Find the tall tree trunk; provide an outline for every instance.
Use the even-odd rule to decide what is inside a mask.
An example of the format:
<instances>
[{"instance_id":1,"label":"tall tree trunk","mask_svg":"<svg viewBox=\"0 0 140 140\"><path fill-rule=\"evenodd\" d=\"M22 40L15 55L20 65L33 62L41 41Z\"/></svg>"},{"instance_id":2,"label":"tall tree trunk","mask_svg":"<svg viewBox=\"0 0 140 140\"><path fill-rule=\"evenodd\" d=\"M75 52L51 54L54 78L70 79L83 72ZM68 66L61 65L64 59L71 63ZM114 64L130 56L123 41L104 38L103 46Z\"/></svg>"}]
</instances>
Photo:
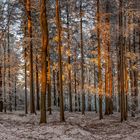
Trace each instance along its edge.
<instances>
[{"instance_id":1,"label":"tall tree trunk","mask_svg":"<svg viewBox=\"0 0 140 140\"><path fill-rule=\"evenodd\" d=\"M10 35L9 28L10 24L9 26L9 21L8 22L8 37L7 35L8 39L7 37L8 52L8 75L9 89L9 109L11 113L12 111L12 98L11 85L11 74L10 69L11 71L10 64ZM9 14L9 3L8 5L8 16ZM9 20L11 19L7 19Z\"/></svg>"},{"instance_id":2,"label":"tall tree trunk","mask_svg":"<svg viewBox=\"0 0 140 140\"><path fill-rule=\"evenodd\" d=\"M117 67L117 71L118 69L117 73L118 81L117 79L118 84L118 88L117 86L118 92L118 112L120 112L121 108L120 110L121 106L121 100L120 102L121 97L119 96L121 96L120 91L120 48L118 48L117 59L117 64L118 62ZM120 38L119 41L120 43ZM119 43L118 44L119 46Z\"/></svg>"},{"instance_id":3,"label":"tall tree trunk","mask_svg":"<svg viewBox=\"0 0 140 140\"><path fill-rule=\"evenodd\" d=\"M133 84L134 79L133 75L133 71L131 68L129 73L130 77L130 83L131 93L131 97L133 101L133 95L134 91L133 86L134 88L134 82ZM129 52L132 53L131 44L132 46L131 41L131 36L129 33L129 45L128 43L129 48ZM132 68L132 61L130 58L129 63L129 67ZM131 107L131 116L133 116L133 108L132 110L133 106L132 104ZM130 19L129 17L128 24L131 24ZM129 31L130 33L130 28Z\"/></svg>"},{"instance_id":4,"label":"tall tree trunk","mask_svg":"<svg viewBox=\"0 0 140 140\"><path fill-rule=\"evenodd\" d=\"M2 91L2 66L1 68L2 64L0 64L0 112L4 111L3 110L3 104ZM2 61L1 60L1 62L2 62Z\"/></svg>"},{"instance_id":5,"label":"tall tree trunk","mask_svg":"<svg viewBox=\"0 0 140 140\"><path fill-rule=\"evenodd\" d=\"M24 65L25 69L24 67L25 75L25 114L28 114L27 99L27 61L26 63L27 59L26 61L27 57L27 51L26 53L27 49L26 51L27 48L25 47L24 53L25 59L25 64Z\"/></svg>"},{"instance_id":6,"label":"tall tree trunk","mask_svg":"<svg viewBox=\"0 0 140 140\"><path fill-rule=\"evenodd\" d=\"M64 110L63 95L63 88L62 73L62 59L61 44L61 27L60 23L61 25L60 20L60 16L59 11L60 13L59 4L59 0L56 0L56 17L57 27L58 41L58 48L59 60L58 64L59 62L59 82L60 96L60 121L65 121L64 114Z\"/></svg>"},{"instance_id":7,"label":"tall tree trunk","mask_svg":"<svg viewBox=\"0 0 140 140\"><path fill-rule=\"evenodd\" d=\"M68 78L69 92L69 111L72 112L72 99L71 86L71 61L70 52L71 54L70 49L70 40L69 27L69 7L67 2L67 28L68 32L67 33L68 47Z\"/></svg>"},{"instance_id":8,"label":"tall tree trunk","mask_svg":"<svg viewBox=\"0 0 140 140\"><path fill-rule=\"evenodd\" d=\"M94 91L96 88L96 68L94 63ZM94 95L95 93L94 98L95 110L96 114L97 112L97 104L96 91L95 91Z\"/></svg>"},{"instance_id":9,"label":"tall tree trunk","mask_svg":"<svg viewBox=\"0 0 140 140\"><path fill-rule=\"evenodd\" d=\"M120 101L121 107L121 123L124 119L125 115L125 100L124 85L124 53L123 38L123 11L122 13L123 5L122 6L123 2L124 1L120 0L119 7L120 14L119 15L119 31L120 35L119 39L120 55L120 92L121 96L120 96L121 98L120 99L121 103Z\"/></svg>"},{"instance_id":10,"label":"tall tree trunk","mask_svg":"<svg viewBox=\"0 0 140 140\"><path fill-rule=\"evenodd\" d=\"M25 48L24 46L24 61L25 61L24 65L24 69L25 83L25 87L24 85L25 91L25 101L24 105L25 109L25 114L28 114L27 99L27 53L26 40L24 43ZM24 37L25 39L27 34L26 31L27 30L26 23L26 17L24 17ZM25 1L25 7L26 5L26 0ZM26 6L25 9L26 11Z\"/></svg>"},{"instance_id":11,"label":"tall tree trunk","mask_svg":"<svg viewBox=\"0 0 140 140\"><path fill-rule=\"evenodd\" d=\"M75 99L75 111L78 111L78 104L77 97L78 99L77 94L77 81L76 83L77 78L76 67L77 57L76 52L76 48L75 46L74 55L74 64L75 62L74 67L74 85Z\"/></svg>"},{"instance_id":12,"label":"tall tree trunk","mask_svg":"<svg viewBox=\"0 0 140 140\"><path fill-rule=\"evenodd\" d=\"M110 54L109 61L109 91L110 95L109 102L109 114L113 114L113 94L112 96L113 89L112 85L113 85L112 81L113 81L112 69L112 65L111 54ZM112 53L110 51L109 49L109 53L110 53Z\"/></svg>"},{"instance_id":13,"label":"tall tree trunk","mask_svg":"<svg viewBox=\"0 0 140 140\"><path fill-rule=\"evenodd\" d=\"M57 71L57 94L58 98L57 99L57 104L59 108L60 106L60 90L59 86L60 88L59 83L59 71Z\"/></svg>"},{"instance_id":14,"label":"tall tree trunk","mask_svg":"<svg viewBox=\"0 0 140 140\"><path fill-rule=\"evenodd\" d=\"M106 25L105 29L106 31L104 40L105 44L105 55L104 53L105 57L104 55L105 59L105 115L109 115L109 106L110 108L109 103L110 98L109 91L109 77L110 79L109 74L109 44L110 46L109 42L109 38L110 40L109 35L109 29L110 31L109 24L109 16L108 18L109 14L108 16L109 10L109 4L107 0L106 5L106 14L107 14L105 18L105 25L106 23L105 27Z\"/></svg>"},{"instance_id":15,"label":"tall tree trunk","mask_svg":"<svg viewBox=\"0 0 140 140\"><path fill-rule=\"evenodd\" d=\"M36 110L38 110L39 112L40 108L40 102L39 89L39 82L38 69L38 59L37 48L36 50L36 66L35 64L36 70L35 74L36 82Z\"/></svg>"},{"instance_id":16,"label":"tall tree trunk","mask_svg":"<svg viewBox=\"0 0 140 140\"><path fill-rule=\"evenodd\" d=\"M138 107L138 86L137 79L138 75L137 64L137 60L138 59L134 60L133 66L134 66L137 68L133 70L133 86L132 101L132 115L131 113L132 117L135 117ZM135 41L136 43L136 37L135 30L134 28L133 35L133 53L136 54L136 46Z\"/></svg>"},{"instance_id":17,"label":"tall tree trunk","mask_svg":"<svg viewBox=\"0 0 140 140\"><path fill-rule=\"evenodd\" d=\"M47 119L46 118L46 94L47 78L47 62L46 62L48 46L49 42L48 37L48 25L47 21L46 8L46 0L41 0L40 3L41 1L40 14L40 22L41 26L42 38L42 50L41 65L41 110L40 123L46 123Z\"/></svg>"},{"instance_id":18,"label":"tall tree trunk","mask_svg":"<svg viewBox=\"0 0 140 140\"><path fill-rule=\"evenodd\" d=\"M108 90L109 92L108 81L109 80L108 73L108 64L107 57L104 59L106 60L105 65L105 115L109 115L109 95ZM108 52L107 50L107 54L108 56Z\"/></svg>"},{"instance_id":19,"label":"tall tree trunk","mask_svg":"<svg viewBox=\"0 0 140 140\"><path fill-rule=\"evenodd\" d=\"M102 78L101 63L101 53L100 38L100 26L99 28L100 24L100 11L99 10L100 4L99 0L97 0L97 20L98 24L97 22L98 26L97 31L98 47L98 88L99 92L98 90L99 98L99 119L103 119L102 108Z\"/></svg>"},{"instance_id":20,"label":"tall tree trunk","mask_svg":"<svg viewBox=\"0 0 140 140\"><path fill-rule=\"evenodd\" d=\"M14 92L15 94L15 103L14 101L15 105L14 103L15 107L15 112L17 109L17 90L16 85L17 87L17 79L15 74L15 80L14 78L15 86L14 84L15 88Z\"/></svg>"},{"instance_id":21,"label":"tall tree trunk","mask_svg":"<svg viewBox=\"0 0 140 140\"><path fill-rule=\"evenodd\" d=\"M91 96L90 89L88 91L88 111L91 111ZM89 68L88 73L88 85L90 88L91 81L90 77L91 75L91 70Z\"/></svg>"},{"instance_id":22,"label":"tall tree trunk","mask_svg":"<svg viewBox=\"0 0 140 140\"><path fill-rule=\"evenodd\" d=\"M32 26L31 11L31 2L30 0L26 0L26 11L28 19L28 35L30 40L29 41L29 46L28 44L29 48L29 66L30 80L30 113L35 113L35 109L34 96L34 86L33 71L33 53L32 38Z\"/></svg>"},{"instance_id":23,"label":"tall tree trunk","mask_svg":"<svg viewBox=\"0 0 140 140\"><path fill-rule=\"evenodd\" d=\"M82 114L85 114L85 101L84 86L84 59L83 44L83 22L82 15L83 17L82 4L82 0L80 0L80 40L81 54L81 86L82 100Z\"/></svg>"},{"instance_id":24,"label":"tall tree trunk","mask_svg":"<svg viewBox=\"0 0 140 140\"><path fill-rule=\"evenodd\" d=\"M112 63L111 48L111 41L110 28L111 30L110 23L110 16L109 9L110 5L108 0L106 6L106 14L107 12L106 18L107 32L106 30L107 34L107 47L108 51L107 49L108 55L108 86L109 100L109 114L112 114L113 112L113 82L112 84L113 80L112 67Z\"/></svg>"},{"instance_id":25,"label":"tall tree trunk","mask_svg":"<svg viewBox=\"0 0 140 140\"><path fill-rule=\"evenodd\" d=\"M128 117L128 70L127 70L127 67L125 66L125 100L127 101L125 102L125 107L126 109L125 109L125 120L127 120L127 117ZM126 63L126 62L125 62ZM126 64L125 65L126 65Z\"/></svg>"},{"instance_id":26,"label":"tall tree trunk","mask_svg":"<svg viewBox=\"0 0 140 140\"><path fill-rule=\"evenodd\" d=\"M127 115L128 111L127 108L128 110L128 96L127 98L128 94L128 73L127 66L128 68L127 63L127 58L125 58L124 61L124 84L125 88L124 86L125 96L125 106L124 119L127 120L128 113ZM127 39L128 38L124 37L124 48L125 46L124 51L126 55L127 49ZM127 29L127 24L126 21L127 23L126 17L125 15L124 20L124 28Z\"/></svg>"},{"instance_id":27,"label":"tall tree trunk","mask_svg":"<svg viewBox=\"0 0 140 140\"><path fill-rule=\"evenodd\" d=\"M4 93L4 105L3 103L4 109L5 114L7 109L6 98L6 43L4 39L4 59L3 64L4 62L3 66L4 68L3 75L3 79Z\"/></svg>"},{"instance_id":28,"label":"tall tree trunk","mask_svg":"<svg viewBox=\"0 0 140 140\"><path fill-rule=\"evenodd\" d=\"M50 115L52 113L51 104L51 74L50 61L50 49L48 45L47 55L47 59L48 57L47 62L48 69L47 73L48 71L47 76L47 81L48 95L48 110Z\"/></svg>"},{"instance_id":29,"label":"tall tree trunk","mask_svg":"<svg viewBox=\"0 0 140 140\"><path fill-rule=\"evenodd\" d=\"M57 104L56 93L56 73L54 68L53 73L53 86L54 98L54 106L58 105Z\"/></svg>"}]
</instances>

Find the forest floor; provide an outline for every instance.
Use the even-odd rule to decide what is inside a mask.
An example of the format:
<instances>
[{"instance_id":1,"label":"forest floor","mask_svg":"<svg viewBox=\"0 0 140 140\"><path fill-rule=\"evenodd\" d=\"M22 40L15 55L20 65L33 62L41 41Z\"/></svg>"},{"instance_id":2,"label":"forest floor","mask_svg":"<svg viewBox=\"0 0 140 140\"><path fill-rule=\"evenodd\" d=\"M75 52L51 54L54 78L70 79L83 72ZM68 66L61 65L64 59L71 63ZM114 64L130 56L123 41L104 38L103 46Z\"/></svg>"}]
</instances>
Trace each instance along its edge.
<instances>
[{"instance_id":1,"label":"forest floor","mask_svg":"<svg viewBox=\"0 0 140 140\"><path fill-rule=\"evenodd\" d=\"M93 112L86 112L85 116L80 114L82 113L73 113L65 112L65 116L66 122L62 123L59 122L59 112L53 112L53 115L48 115L48 123L46 124L40 125L39 122L39 114L37 115L24 115L23 112L12 112L14 113L10 113L4 114L5 113L0 113L0 140L140 140L140 116L138 116L134 118L129 117L127 122L120 123L120 114L116 113L112 115L108 116L104 116L104 120L99 120L98 115Z\"/></svg>"}]
</instances>

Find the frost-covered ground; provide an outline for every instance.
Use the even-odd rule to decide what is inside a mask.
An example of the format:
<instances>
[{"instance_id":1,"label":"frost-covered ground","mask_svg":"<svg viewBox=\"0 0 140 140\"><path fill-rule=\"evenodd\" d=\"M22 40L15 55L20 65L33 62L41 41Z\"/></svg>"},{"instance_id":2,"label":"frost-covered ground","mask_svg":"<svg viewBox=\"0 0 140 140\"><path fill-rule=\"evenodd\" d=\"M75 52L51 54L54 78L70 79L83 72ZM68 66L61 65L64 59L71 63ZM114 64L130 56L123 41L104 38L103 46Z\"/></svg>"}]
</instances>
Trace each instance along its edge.
<instances>
[{"instance_id":1,"label":"frost-covered ground","mask_svg":"<svg viewBox=\"0 0 140 140\"><path fill-rule=\"evenodd\" d=\"M52 116L48 116L48 123L45 125L39 125L39 115L29 115L25 116L22 112L17 112L15 113L11 113L3 114L5 113L0 113L0 140L121 140L140 140L140 115L135 118L128 117L128 121L121 123L120 122L120 115L116 113L110 116L104 116L104 117L103 121L98 119L98 115L92 112L88 112L85 116L80 113L70 113L66 112L65 114L66 122L64 123L60 123L59 120L59 112L54 112Z\"/></svg>"}]
</instances>

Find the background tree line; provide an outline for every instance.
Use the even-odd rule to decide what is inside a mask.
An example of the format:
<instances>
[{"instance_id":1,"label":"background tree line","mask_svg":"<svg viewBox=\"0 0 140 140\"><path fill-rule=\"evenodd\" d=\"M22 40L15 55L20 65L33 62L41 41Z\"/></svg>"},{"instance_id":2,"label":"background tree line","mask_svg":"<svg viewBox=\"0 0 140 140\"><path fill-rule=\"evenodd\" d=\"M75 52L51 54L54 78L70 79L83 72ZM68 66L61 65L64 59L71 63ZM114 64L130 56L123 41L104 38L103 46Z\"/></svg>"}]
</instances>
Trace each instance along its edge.
<instances>
[{"instance_id":1,"label":"background tree line","mask_svg":"<svg viewBox=\"0 0 140 140\"><path fill-rule=\"evenodd\" d=\"M0 60L0 111L10 111L20 109L25 110L26 115L30 109L30 113L36 113L40 110L40 123L47 123L47 110L50 114L55 110L60 110L60 121L65 121L64 111L79 111L83 114L87 111L92 111L99 112L99 119L103 119L103 114L108 115L116 111L120 112L121 121L126 120L129 112L134 117L139 111L139 75L140 39L140 19L140 4L139 0L68 0L25 0L11 1L3 0L0 4L0 44L1 46L0 51L1 55Z\"/></svg>"}]
</instances>

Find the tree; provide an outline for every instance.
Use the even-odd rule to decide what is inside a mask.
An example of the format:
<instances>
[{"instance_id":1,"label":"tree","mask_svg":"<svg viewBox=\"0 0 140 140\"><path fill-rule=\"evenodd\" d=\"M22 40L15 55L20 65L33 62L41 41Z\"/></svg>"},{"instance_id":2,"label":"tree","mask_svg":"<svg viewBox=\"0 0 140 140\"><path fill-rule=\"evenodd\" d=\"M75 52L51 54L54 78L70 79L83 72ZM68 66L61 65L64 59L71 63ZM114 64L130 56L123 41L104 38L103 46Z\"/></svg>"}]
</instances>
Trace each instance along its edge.
<instances>
[{"instance_id":1,"label":"tree","mask_svg":"<svg viewBox=\"0 0 140 140\"><path fill-rule=\"evenodd\" d=\"M24 104L25 108L25 114L29 113L28 112L27 101L27 48L25 44L26 42L24 44L25 48L24 46L24 60L25 62L24 67L25 81L25 106ZM26 14L25 15L23 18L24 18L24 38L26 38L27 34L27 27ZM26 12L26 0L24 2L24 9Z\"/></svg>"},{"instance_id":2,"label":"tree","mask_svg":"<svg viewBox=\"0 0 140 140\"><path fill-rule=\"evenodd\" d=\"M30 0L26 0L26 10L28 21L27 20L28 30L29 44L28 44L30 55L29 53L29 57L30 71L29 69L30 73L30 113L35 113L35 109L34 96L34 86L33 71L33 52L32 37L32 26L31 11L31 2Z\"/></svg>"},{"instance_id":3,"label":"tree","mask_svg":"<svg viewBox=\"0 0 140 140\"><path fill-rule=\"evenodd\" d=\"M48 72L47 77L47 81L48 95L48 109L50 115L52 111L51 108L51 66L50 62L51 64L50 59L50 48L48 45L47 56L47 63L48 71L47 69Z\"/></svg>"},{"instance_id":4,"label":"tree","mask_svg":"<svg viewBox=\"0 0 140 140\"><path fill-rule=\"evenodd\" d=\"M68 75L69 79L68 77L69 92L69 111L72 112L72 99L71 86L71 59L70 54L71 56L70 47L70 40L69 27L69 9L68 0L67 2L67 7L66 5L67 11L67 35L68 49Z\"/></svg>"},{"instance_id":5,"label":"tree","mask_svg":"<svg viewBox=\"0 0 140 140\"><path fill-rule=\"evenodd\" d=\"M36 47L36 54L35 58L36 62L35 68L36 68L35 76L36 80L36 109L39 110L40 110L40 102L39 89L39 76L38 63L38 52L37 54L38 51Z\"/></svg>"},{"instance_id":6,"label":"tree","mask_svg":"<svg viewBox=\"0 0 140 140\"><path fill-rule=\"evenodd\" d=\"M82 7L82 0L80 0L80 40L81 54L81 86L82 100L82 114L85 114L85 102L84 87L84 59L83 44L83 22L82 18L83 14Z\"/></svg>"},{"instance_id":7,"label":"tree","mask_svg":"<svg viewBox=\"0 0 140 140\"><path fill-rule=\"evenodd\" d=\"M120 7L119 12L120 10L119 19L119 35L120 33L119 40L120 38L119 42L120 41L119 43L120 47L119 45L120 53L120 85L121 83L120 90L120 95L121 93L120 98L121 112L121 122L124 120L125 116L125 100L124 85L124 48L122 40L123 40L123 24L122 15L123 17L122 13L123 14L122 10L123 6L122 3L123 5L123 1L121 0L119 2L119 9Z\"/></svg>"},{"instance_id":8,"label":"tree","mask_svg":"<svg viewBox=\"0 0 140 140\"><path fill-rule=\"evenodd\" d=\"M63 95L63 88L62 73L62 54L61 50L62 52L61 48L61 44L62 46L61 41L61 31L60 18L59 11L60 13L59 4L59 0L56 0L56 19L57 29L58 43L58 63L59 67L58 65L59 69L59 87L60 91L59 95L60 99L60 121L65 121L64 114L64 110Z\"/></svg>"},{"instance_id":9,"label":"tree","mask_svg":"<svg viewBox=\"0 0 140 140\"><path fill-rule=\"evenodd\" d=\"M102 119L103 119L102 108L102 79L101 64L101 53L100 38L100 13L99 9L100 5L99 0L97 0L97 22L98 26L97 29L97 33L98 47L98 87L99 101L99 118Z\"/></svg>"},{"instance_id":10,"label":"tree","mask_svg":"<svg viewBox=\"0 0 140 140\"><path fill-rule=\"evenodd\" d=\"M0 112L4 111L3 110L3 105L2 92L2 67L0 65ZM1 62L2 62L2 61L1 60Z\"/></svg>"},{"instance_id":11,"label":"tree","mask_svg":"<svg viewBox=\"0 0 140 140\"><path fill-rule=\"evenodd\" d=\"M47 63L46 61L47 57L48 43L49 45L48 34L48 25L47 21L46 6L46 0L41 0L40 11L40 21L42 36L42 49L41 53L42 51L41 64L41 110L40 123L46 123L47 119L46 121L46 93L47 77Z\"/></svg>"}]
</instances>

